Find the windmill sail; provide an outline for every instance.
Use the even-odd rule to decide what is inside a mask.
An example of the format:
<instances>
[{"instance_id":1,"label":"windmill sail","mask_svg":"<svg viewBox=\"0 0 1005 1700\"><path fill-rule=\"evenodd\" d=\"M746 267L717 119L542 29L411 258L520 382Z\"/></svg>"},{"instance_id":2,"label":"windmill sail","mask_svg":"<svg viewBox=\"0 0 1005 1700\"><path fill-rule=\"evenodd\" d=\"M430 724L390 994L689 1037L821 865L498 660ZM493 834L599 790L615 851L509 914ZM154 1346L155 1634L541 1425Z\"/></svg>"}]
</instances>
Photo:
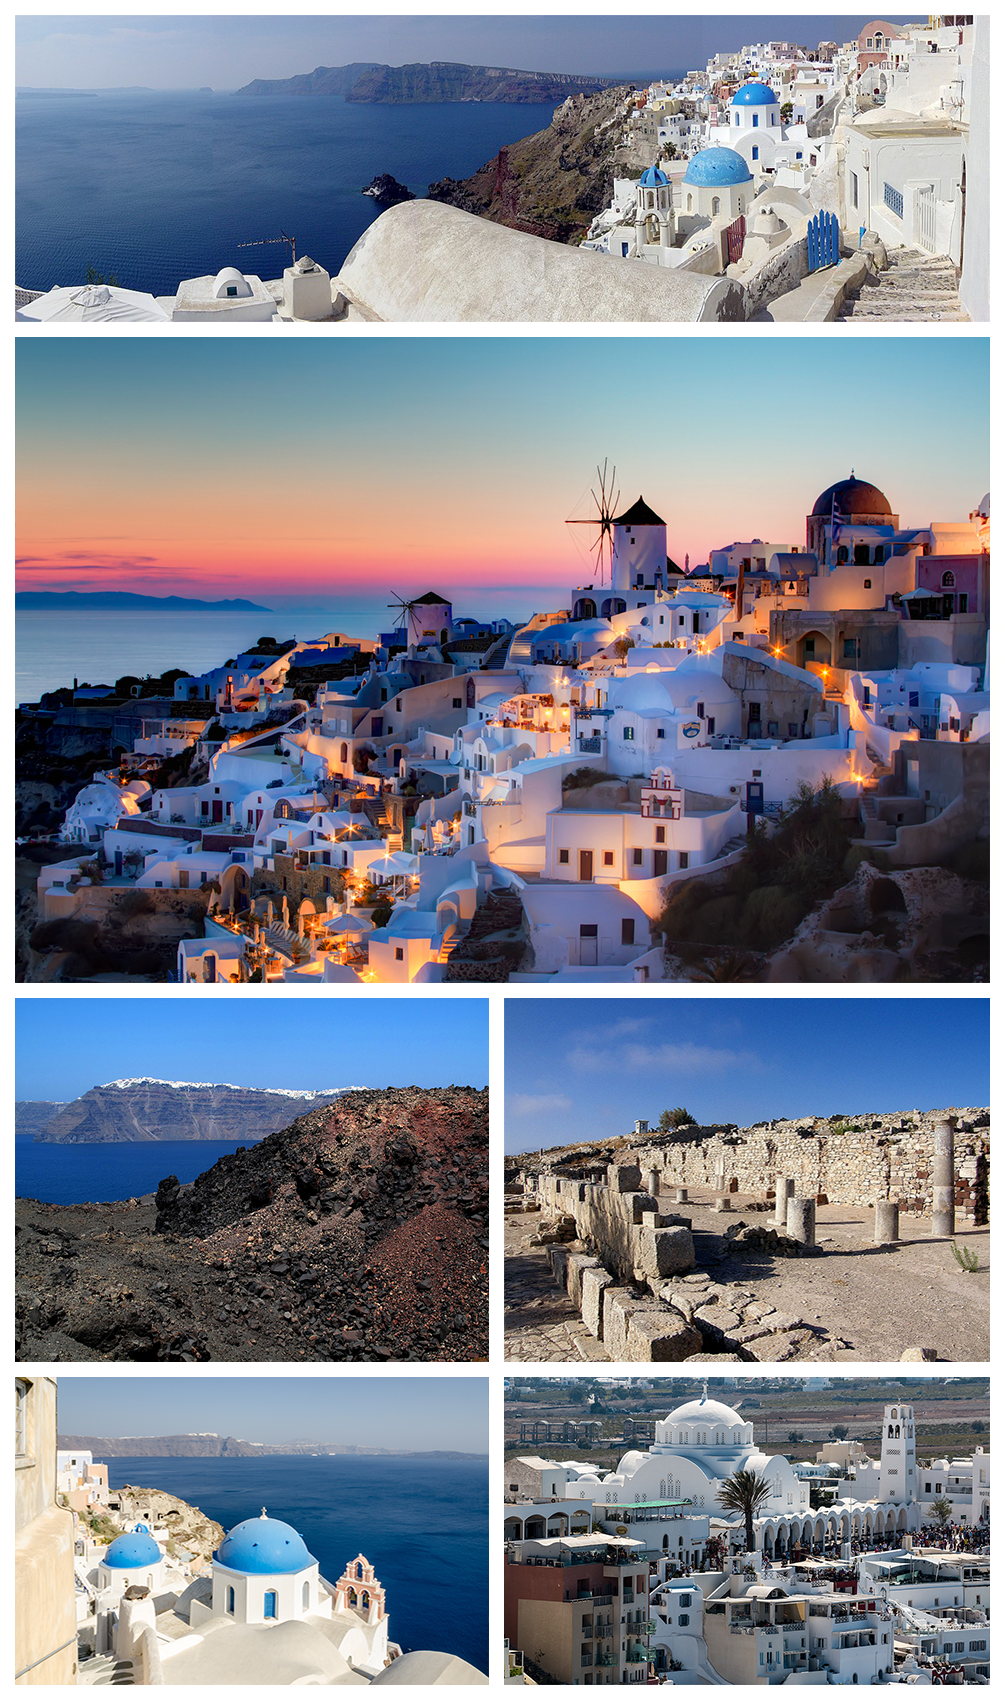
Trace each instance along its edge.
<instances>
[{"instance_id":1,"label":"windmill sail","mask_svg":"<svg viewBox=\"0 0 1005 1700\"><path fill-rule=\"evenodd\" d=\"M616 469L612 467L608 477L608 464L606 458L602 467L596 467L599 490L594 488L591 493L597 516L585 519L569 519L565 523L569 525L587 525L595 528L596 536L590 545L594 558L594 575L599 586L605 583L605 574L611 570L613 547L613 525L620 498L620 491L615 488Z\"/></svg>"}]
</instances>

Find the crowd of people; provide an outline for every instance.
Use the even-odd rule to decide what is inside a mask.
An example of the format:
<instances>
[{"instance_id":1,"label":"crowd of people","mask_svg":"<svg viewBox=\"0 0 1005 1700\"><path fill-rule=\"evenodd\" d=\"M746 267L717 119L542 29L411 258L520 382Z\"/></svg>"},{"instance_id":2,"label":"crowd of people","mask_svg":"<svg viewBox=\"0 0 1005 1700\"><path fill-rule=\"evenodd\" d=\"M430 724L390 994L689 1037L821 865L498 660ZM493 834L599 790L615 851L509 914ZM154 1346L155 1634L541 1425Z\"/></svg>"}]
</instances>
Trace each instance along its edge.
<instances>
[{"instance_id":1,"label":"crowd of people","mask_svg":"<svg viewBox=\"0 0 1005 1700\"><path fill-rule=\"evenodd\" d=\"M988 1522L980 1522L974 1525L949 1522L944 1525L934 1524L923 1524L915 1536L915 1547L927 1547L942 1551L988 1554L990 1550L990 1528Z\"/></svg>"}]
</instances>

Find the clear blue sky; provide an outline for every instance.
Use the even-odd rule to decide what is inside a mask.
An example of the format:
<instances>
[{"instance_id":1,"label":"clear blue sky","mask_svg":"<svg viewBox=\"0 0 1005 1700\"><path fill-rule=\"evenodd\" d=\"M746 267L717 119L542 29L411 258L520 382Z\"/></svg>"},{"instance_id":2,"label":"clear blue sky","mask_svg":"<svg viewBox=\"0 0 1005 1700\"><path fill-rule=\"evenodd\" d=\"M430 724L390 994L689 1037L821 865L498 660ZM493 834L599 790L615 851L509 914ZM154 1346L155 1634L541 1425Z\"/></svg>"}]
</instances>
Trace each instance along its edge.
<instances>
[{"instance_id":1,"label":"clear blue sky","mask_svg":"<svg viewBox=\"0 0 1005 1700\"><path fill-rule=\"evenodd\" d=\"M388 17L170 16L18 17L17 81L20 85L62 87L236 87L256 77L283 77L311 70L318 64L337 65L363 60L394 64L440 60L609 76L630 76L702 68L710 55L760 41L782 40L814 49L821 40L852 40L873 14L619 17L615 15L595 17L427 16Z\"/></svg>"},{"instance_id":2,"label":"clear blue sky","mask_svg":"<svg viewBox=\"0 0 1005 1700\"><path fill-rule=\"evenodd\" d=\"M174 1372L168 1376L114 1375L105 1377L61 1375L58 1381L58 1432L109 1438L210 1432L264 1444L308 1440L413 1450L455 1450L483 1453L488 1451L488 1383L485 1377L388 1377L337 1375L286 1377L205 1377ZM407 1410L407 1425L402 1426L402 1409Z\"/></svg>"},{"instance_id":3,"label":"clear blue sky","mask_svg":"<svg viewBox=\"0 0 1005 1700\"><path fill-rule=\"evenodd\" d=\"M987 1105L990 1092L988 999L743 998L668 998L644 1012L627 999L548 1000L546 1017L538 1000L510 999L506 1011L506 1151L515 1152L630 1133L635 1118L656 1122L662 1110L684 1105L700 1124L734 1122L743 1127L764 1119Z\"/></svg>"},{"instance_id":4,"label":"clear blue sky","mask_svg":"<svg viewBox=\"0 0 1005 1700\"><path fill-rule=\"evenodd\" d=\"M304 999L238 997L229 1001L156 999L18 999L16 1014L16 1097L67 1101L111 1079L146 1077L260 1087L309 1088L461 1085L482 1088L488 1083L487 1002L479 998L326 998L323 994Z\"/></svg>"}]
</instances>

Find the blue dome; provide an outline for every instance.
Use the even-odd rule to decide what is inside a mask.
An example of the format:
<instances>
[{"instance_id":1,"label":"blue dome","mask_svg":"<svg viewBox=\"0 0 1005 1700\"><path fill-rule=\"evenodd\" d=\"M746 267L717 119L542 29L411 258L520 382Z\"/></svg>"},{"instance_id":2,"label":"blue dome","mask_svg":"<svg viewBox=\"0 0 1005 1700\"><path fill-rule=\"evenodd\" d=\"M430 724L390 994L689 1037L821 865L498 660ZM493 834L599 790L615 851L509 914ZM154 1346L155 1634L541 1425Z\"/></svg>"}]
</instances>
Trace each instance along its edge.
<instances>
[{"instance_id":1,"label":"blue dome","mask_svg":"<svg viewBox=\"0 0 1005 1700\"><path fill-rule=\"evenodd\" d=\"M139 1532L131 1532L117 1537L109 1546L101 1562L113 1569L126 1569L144 1567L160 1562L161 1552L156 1542L150 1535Z\"/></svg>"},{"instance_id":2,"label":"blue dome","mask_svg":"<svg viewBox=\"0 0 1005 1700\"><path fill-rule=\"evenodd\" d=\"M316 1562L298 1532L285 1522L266 1517L264 1510L260 1517L245 1520L229 1531L215 1556L220 1563L231 1569L252 1574L283 1574L296 1572Z\"/></svg>"},{"instance_id":3,"label":"blue dome","mask_svg":"<svg viewBox=\"0 0 1005 1700\"><path fill-rule=\"evenodd\" d=\"M733 97L731 106L756 106L777 104L777 97L769 86L759 81L754 81L741 87Z\"/></svg>"},{"instance_id":4,"label":"blue dome","mask_svg":"<svg viewBox=\"0 0 1005 1700\"><path fill-rule=\"evenodd\" d=\"M644 172L640 180L640 187L657 187L666 186L669 178L654 164Z\"/></svg>"},{"instance_id":5,"label":"blue dome","mask_svg":"<svg viewBox=\"0 0 1005 1700\"><path fill-rule=\"evenodd\" d=\"M701 150L692 157L684 177L684 183L693 186L729 186L753 181L748 165L741 155L732 149L724 147L712 147Z\"/></svg>"}]
</instances>

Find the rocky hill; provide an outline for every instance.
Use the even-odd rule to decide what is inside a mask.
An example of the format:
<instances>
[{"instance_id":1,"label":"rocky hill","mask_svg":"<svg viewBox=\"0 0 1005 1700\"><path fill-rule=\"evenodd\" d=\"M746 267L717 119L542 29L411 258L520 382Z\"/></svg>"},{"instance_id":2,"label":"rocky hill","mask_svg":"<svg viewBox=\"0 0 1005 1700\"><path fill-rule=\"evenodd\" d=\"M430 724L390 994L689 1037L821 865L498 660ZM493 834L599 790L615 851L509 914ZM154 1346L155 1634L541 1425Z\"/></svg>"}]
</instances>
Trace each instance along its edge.
<instances>
[{"instance_id":1,"label":"rocky hill","mask_svg":"<svg viewBox=\"0 0 1005 1700\"><path fill-rule=\"evenodd\" d=\"M16 1200L16 1273L19 1352L22 1359L42 1361L472 1361L487 1358L488 1093L455 1086L350 1092L220 1161L189 1185L167 1176L153 1196L116 1203L60 1206Z\"/></svg>"},{"instance_id":2,"label":"rocky hill","mask_svg":"<svg viewBox=\"0 0 1005 1700\"><path fill-rule=\"evenodd\" d=\"M110 1082L93 1088L69 1104L53 1107L55 1112L35 1133L38 1141L78 1144L168 1140L247 1140L252 1143L286 1126L294 1116L323 1103L332 1103L345 1088L300 1093L212 1084L136 1079Z\"/></svg>"},{"instance_id":3,"label":"rocky hill","mask_svg":"<svg viewBox=\"0 0 1005 1700\"><path fill-rule=\"evenodd\" d=\"M575 94L558 106L548 127L505 147L467 180L445 178L429 186L428 196L525 232L575 245L583 238L597 212L609 203L615 174L628 175L652 160L635 158L623 141L629 91L627 85L591 95Z\"/></svg>"},{"instance_id":4,"label":"rocky hill","mask_svg":"<svg viewBox=\"0 0 1005 1700\"><path fill-rule=\"evenodd\" d=\"M443 62L394 66L362 62L340 67L317 67L313 72L286 79L256 79L236 92L241 96L314 95L339 96L352 103L423 104L479 101L516 104L557 102L577 91L595 91L604 86L604 79Z\"/></svg>"}]
</instances>

